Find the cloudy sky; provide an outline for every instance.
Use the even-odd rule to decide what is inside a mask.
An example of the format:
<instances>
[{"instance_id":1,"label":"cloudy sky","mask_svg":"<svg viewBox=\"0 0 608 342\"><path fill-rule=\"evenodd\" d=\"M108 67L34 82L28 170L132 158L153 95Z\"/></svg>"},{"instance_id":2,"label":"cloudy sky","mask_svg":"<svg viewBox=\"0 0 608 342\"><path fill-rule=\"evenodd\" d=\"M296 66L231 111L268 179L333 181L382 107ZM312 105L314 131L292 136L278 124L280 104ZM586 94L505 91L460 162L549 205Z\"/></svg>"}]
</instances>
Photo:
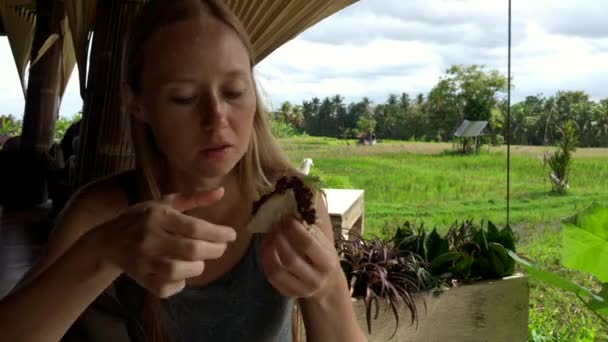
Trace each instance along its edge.
<instances>
[{"instance_id":1,"label":"cloudy sky","mask_svg":"<svg viewBox=\"0 0 608 342\"><path fill-rule=\"evenodd\" d=\"M361 0L305 32L277 50L258 65L256 71L268 103L274 107L286 100L298 103L313 96L324 97L340 93L349 103L367 96L376 102L383 102L390 93L427 93L447 68L454 64L482 64L507 74L507 0ZM527 95L540 94L550 95L559 90L585 90L595 99L608 97L608 25L604 21L608 6L608 2L593 0L545 0L523 1L513 0L513 33L512 72L514 80L513 101L517 101ZM23 110L23 96L18 84L18 77L5 37L0 40L0 113L12 113L20 117ZM82 103L78 94L77 76L74 72L61 107L61 115L70 116L81 108Z\"/></svg>"}]
</instances>

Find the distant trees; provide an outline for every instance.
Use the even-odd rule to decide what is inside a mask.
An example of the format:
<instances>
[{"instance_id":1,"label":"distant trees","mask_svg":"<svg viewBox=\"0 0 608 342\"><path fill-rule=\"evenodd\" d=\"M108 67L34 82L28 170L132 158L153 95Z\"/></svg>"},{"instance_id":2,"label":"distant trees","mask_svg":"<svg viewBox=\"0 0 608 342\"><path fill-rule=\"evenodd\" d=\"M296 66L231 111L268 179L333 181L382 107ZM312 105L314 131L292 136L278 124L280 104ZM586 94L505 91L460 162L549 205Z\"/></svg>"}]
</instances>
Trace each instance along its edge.
<instances>
[{"instance_id":1,"label":"distant trees","mask_svg":"<svg viewBox=\"0 0 608 342\"><path fill-rule=\"evenodd\" d=\"M374 103L366 97L357 102L345 103L344 97L338 94L321 99L316 97L298 104L285 103L271 116L289 126L297 133L305 133L315 136L326 136L340 138L353 138L358 134L373 131L379 139L388 139L430 141L450 141L453 132L462 120L487 120L495 142L502 142L507 134L506 118L507 108L506 102L507 78L496 70L486 70L483 66L475 65L467 66L455 65L448 69L428 94L389 94L384 103ZM566 120L571 120L577 132L580 147L608 147L608 98L594 103L584 91L560 91L548 98L540 94L530 96L511 106L511 140L512 144L555 145L559 138L558 127L562 127Z\"/></svg>"},{"instance_id":2,"label":"distant trees","mask_svg":"<svg viewBox=\"0 0 608 342\"><path fill-rule=\"evenodd\" d=\"M18 120L12 115L0 115L0 136L14 136L20 134L22 127L22 121Z\"/></svg>"},{"instance_id":3,"label":"distant trees","mask_svg":"<svg viewBox=\"0 0 608 342\"><path fill-rule=\"evenodd\" d=\"M9 114L10 115L0 115L0 136L16 136L21 134L22 126L22 121ZM67 117L59 117L56 121L54 136L54 140L57 141L61 140L67 129L74 123L80 120L82 116L82 111L69 118Z\"/></svg>"}]
</instances>

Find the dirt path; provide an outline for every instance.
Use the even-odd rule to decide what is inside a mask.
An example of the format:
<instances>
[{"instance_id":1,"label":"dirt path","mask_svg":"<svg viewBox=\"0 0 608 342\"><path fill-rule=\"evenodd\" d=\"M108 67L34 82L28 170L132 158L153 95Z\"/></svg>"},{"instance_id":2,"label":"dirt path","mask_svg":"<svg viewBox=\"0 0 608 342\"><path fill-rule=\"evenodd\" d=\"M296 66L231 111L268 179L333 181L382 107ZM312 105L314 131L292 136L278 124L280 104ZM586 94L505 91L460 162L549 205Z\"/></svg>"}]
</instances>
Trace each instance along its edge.
<instances>
[{"instance_id":1,"label":"dirt path","mask_svg":"<svg viewBox=\"0 0 608 342\"><path fill-rule=\"evenodd\" d=\"M454 150L454 146L450 143L399 142L378 143L376 146L359 146L353 143L341 145L325 145L305 144L301 145L296 142L286 142L283 147L291 153L302 154L350 156L360 156L381 154L404 153L427 154L438 154ZM556 147L528 146L515 145L510 148L513 155L521 155L541 157L544 153L554 151ZM594 157L608 157L608 148L578 148L575 153L575 157L581 158ZM507 150L506 146L490 147L490 152L501 152L506 154ZM483 151L488 151L487 146L480 149Z\"/></svg>"}]
</instances>

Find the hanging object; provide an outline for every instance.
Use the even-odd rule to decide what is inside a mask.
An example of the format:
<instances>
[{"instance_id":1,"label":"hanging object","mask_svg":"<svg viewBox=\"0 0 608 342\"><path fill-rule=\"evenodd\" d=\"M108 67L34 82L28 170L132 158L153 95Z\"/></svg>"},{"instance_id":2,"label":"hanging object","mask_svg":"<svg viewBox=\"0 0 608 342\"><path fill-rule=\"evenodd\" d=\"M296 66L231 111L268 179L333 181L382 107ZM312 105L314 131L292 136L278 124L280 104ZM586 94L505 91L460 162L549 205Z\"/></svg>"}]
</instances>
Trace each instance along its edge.
<instances>
[{"instance_id":1,"label":"hanging object","mask_svg":"<svg viewBox=\"0 0 608 342\"><path fill-rule=\"evenodd\" d=\"M60 100L62 99L74 68L76 64L76 53L73 39L71 31L69 27L68 18L66 15L61 21L61 31L63 39L62 41L63 45L62 50L62 68L60 84Z\"/></svg>"},{"instance_id":2,"label":"hanging object","mask_svg":"<svg viewBox=\"0 0 608 342\"><path fill-rule=\"evenodd\" d=\"M27 66L29 61L34 37L36 17L34 11L24 5L20 5L23 1L0 0L0 15L12 52L18 72L24 97L26 93L25 75Z\"/></svg>"},{"instance_id":3,"label":"hanging object","mask_svg":"<svg viewBox=\"0 0 608 342\"><path fill-rule=\"evenodd\" d=\"M81 97L84 99L84 95L86 87L87 71L87 59L92 29L95 21L97 5L98 0L65 0L65 8L68 21L69 30L72 42L75 51L75 58L78 66Z\"/></svg>"}]
</instances>

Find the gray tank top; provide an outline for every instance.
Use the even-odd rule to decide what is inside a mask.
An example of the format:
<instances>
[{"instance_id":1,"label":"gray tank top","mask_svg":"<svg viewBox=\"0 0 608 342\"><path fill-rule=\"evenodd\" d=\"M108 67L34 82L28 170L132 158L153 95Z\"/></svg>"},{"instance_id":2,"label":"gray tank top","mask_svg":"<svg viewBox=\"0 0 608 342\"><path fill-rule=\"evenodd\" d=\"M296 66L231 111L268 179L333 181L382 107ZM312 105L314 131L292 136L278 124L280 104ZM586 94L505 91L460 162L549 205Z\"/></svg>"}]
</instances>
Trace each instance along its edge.
<instances>
[{"instance_id":1,"label":"gray tank top","mask_svg":"<svg viewBox=\"0 0 608 342\"><path fill-rule=\"evenodd\" d=\"M188 287L163 302L165 314L166 328L175 342L224 342L244 341L253 342L284 342L293 341L291 332L293 300L283 296L267 281L259 260L259 248L260 236L255 234L245 255L230 272L213 282L203 287ZM144 290L130 278L123 276L116 283L118 297L130 314L131 319L127 326L132 341L143 341L141 312Z\"/></svg>"}]
</instances>

